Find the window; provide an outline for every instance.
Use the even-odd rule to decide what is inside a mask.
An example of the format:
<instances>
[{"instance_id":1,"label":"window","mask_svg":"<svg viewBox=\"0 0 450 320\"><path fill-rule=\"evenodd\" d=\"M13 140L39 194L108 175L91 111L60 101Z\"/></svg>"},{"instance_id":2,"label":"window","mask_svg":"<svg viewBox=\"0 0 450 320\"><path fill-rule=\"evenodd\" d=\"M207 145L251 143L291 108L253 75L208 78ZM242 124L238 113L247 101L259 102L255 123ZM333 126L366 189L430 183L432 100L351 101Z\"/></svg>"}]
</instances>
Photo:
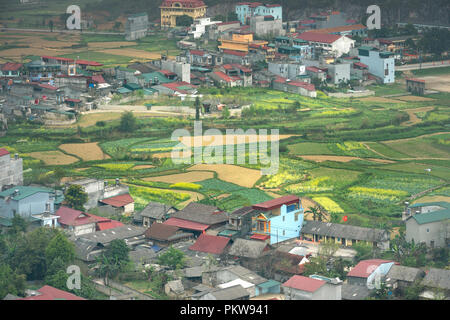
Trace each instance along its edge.
<instances>
[{"instance_id":1,"label":"window","mask_svg":"<svg viewBox=\"0 0 450 320\"><path fill-rule=\"evenodd\" d=\"M285 220L285 216L282 216L282 220L284 223Z\"/></svg>"},{"instance_id":2,"label":"window","mask_svg":"<svg viewBox=\"0 0 450 320\"><path fill-rule=\"evenodd\" d=\"M427 227L427 232L429 232L429 229Z\"/></svg>"},{"instance_id":3,"label":"window","mask_svg":"<svg viewBox=\"0 0 450 320\"><path fill-rule=\"evenodd\" d=\"M385 69L385 76L388 76L389 74L389 69Z\"/></svg>"},{"instance_id":4,"label":"window","mask_svg":"<svg viewBox=\"0 0 450 320\"><path fill-rule=\"evenodd\" d=\"M282 235L285 236L285 230L283 230Z\"/></svg>"}]
</instances>

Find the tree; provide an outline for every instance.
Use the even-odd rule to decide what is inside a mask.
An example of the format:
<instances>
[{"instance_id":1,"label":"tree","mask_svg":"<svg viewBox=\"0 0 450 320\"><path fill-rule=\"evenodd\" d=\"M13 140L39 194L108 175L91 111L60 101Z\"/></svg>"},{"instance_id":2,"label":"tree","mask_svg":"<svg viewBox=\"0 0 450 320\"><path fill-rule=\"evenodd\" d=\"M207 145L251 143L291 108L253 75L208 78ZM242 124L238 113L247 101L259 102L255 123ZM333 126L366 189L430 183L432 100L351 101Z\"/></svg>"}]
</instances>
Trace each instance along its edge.
<instances>
[{"instance_id":1,"label":"tree","mask_svg":"<svg viewBox=\"0 0 450 320\"><path fill-rule=\"evenodd\" d=\"M185 263L185 256L183 252L179 250L174 248L171 246L167 251L159 256L158 257L158 262L159 264L168 266L172 268L173 269L179 269L183 267Z\"/></svg>"},{"instance_id":2,"label":"tree","mask_svg":"<svg viewBox=\"0 0 450 320\"><path fill-rule=\"evenodd\" d=\"M122 132L131 132L135 130L137 126L137 122L135 117L131 111L127 111L123 113L120 119L119 130Z\"/></svg>"},{"instance_id":3,"label":"tree","mask_svg":"<svg viewBox=\"0 0 450 320\"><path fill-rule=\"evenodd\" d=\"M117 260L110 258L108 258L104 253L101 257L97 258L97 265L96 274L104 279L105 286L106 285L108 285L108 281L110 278L114 278L120 271L121 270L121 266Z\"/></svg>"},{"instance_id":4,"label":"tree","mask_svg":"<svg viewBox=\"0 0 450 320\"><path fill-rule=\"evenodd\" d=\"M67 239L60 231L58 234L52 238L45 250L45 257L47 262L47 266L57 259L60 259L66 267L69 263L72 263L75 258L75 249L74 244Z\"/></svg>"},{"instance_id":5,"label":"tree","mask_svg":"<svg viewBox=\"0 0 450 320\"><path fill-rule=\"evenodd\" d=\"M331 240L325 240L320 243L318 250L318 255L323 256L328 259L331 259L339 249L339 246L335 241Z\"/></svg>"},{"instance_id":6,"label":"tree","mask_svg":"<svg viewBox=\"0 0 450 320\"><path fill-rule=\"evenodd\" d=\"M84 210L84 205L87 201L88 200L88 196L86 192L85 193L82 186L73 184L66 191L64 195L65 197L65 201L69 207L73 208L77 210Z\"/></svg>"},{"instance_id":7,"label":"tree","mask_svg":"<svg viewBox=\"0 0 450 320\"><path fill-rule=\"evenodd\" d=\"M21 216L17 214L12 218L11 223L12 223L11 227L8 231L9 234L12 234L17 235L17 234L25 232L27 228L27 221Z\"/></svg>"},{"instance_id":8,"label":"tree","mask_svg":"<svg viewBox=\"0 0 450 320\"><path fill-rule=\"evenodd\" d=\"M53 32L53 29L54 25L53 20L50 20L49 23L49 27L51 32Z\"/></svg>"},{"instance_id":9,"label":"tree","mask_svg":"<svg viewBox=\"0 0 450 320\"><path fill-rule=\"evenodd\" d=\"M323 221L325 217L325 213L323 212L321 207L317 205L313 207L311 207L305 211L305 213L314 215L313 216L313 220L316 221Z\"/></svg>"},{"instance_id":10,"label":"tree","mask_svg":"<svg viewBox=\"0 0 450 320\"><path fill-rule=\"evenodd\" d=\"M193 18L187 15L176 16L176 25L179 26L185 26L187 27L192 25L193 23Z\"/></svg>"},{"instance_id":11,"label":"tree","mask_svg":"<svg viewBox=\"0 0 450 320\"><path fill-rule=\"evenodd\" d=\"M362 260L373 258L373 248L371 245L361 242L359 242L352 246L353 249L357 252L354 259L358 262Z\"/></svg>"},{"instance_id":12,"label":"tree","mask_svg":"<svg viewBox=\"0 0 450 320\"><path fill-rule=\"evenodd\" d=\"M200 100L198 96L197 96L195 100L195 101L196 116L195 117L196 121L199 121L200 117Z\"/></svg>"},{"instance_id":13,"label":"tree","mask_svg":"<svg viewBox=\"0 0 450 320\"><path fill-rule=\"evenodd\" d=\"M317 274L326 276L328 272L327 271L326 260L324 257L318 256L317 257L313 257L309 258L310 262L304 264L304 270L303 275L306 276Z\"/></svg>"},{"instance_id":14,"label":"tree","mask_svg":"<svg viewBox=\"0 0 450 320\"><path fill-rule=\"evenodd\" d=\"M125 241L121 239L116 239L112 241L111 241L110 245L107 248L104 255L109 259L117 262L122 269L129 261L129 248Z\"/></svg>"},{"instance_id":15,"label":"tree","mask_svg":"<svg viewBox=\"0 0 450 320\"><path fill-rule=\"evenodd\" d=\"M222 110L222 118L227 119L230 117L230 113L229 109L225 106Z\"/></svg>"},{"instance_id":16,"label":"tree","mask_svg":"<svg viewBox=\"0 0 450 320\"><path fill-rule=\"evenodd\" d=\"M53 175L56 180L58 186L59 185L60 185L61 180L65 175L65 170L61 167L57 167L54 171L54 175Z\"/></svg>"},{"instance_id":17,"label":"tree","mask_svg":"<svg viewBox=\"0 0 450 320\"><path fill-rule=\"evenodd\" d=\"M11 267L3 262L0 266L0 299L3 299L7 294L20 295L24 295L24 292L26 283L25 279L25 275L21 274L18 274L10 268Z\"/></svg>"}]
</instances>

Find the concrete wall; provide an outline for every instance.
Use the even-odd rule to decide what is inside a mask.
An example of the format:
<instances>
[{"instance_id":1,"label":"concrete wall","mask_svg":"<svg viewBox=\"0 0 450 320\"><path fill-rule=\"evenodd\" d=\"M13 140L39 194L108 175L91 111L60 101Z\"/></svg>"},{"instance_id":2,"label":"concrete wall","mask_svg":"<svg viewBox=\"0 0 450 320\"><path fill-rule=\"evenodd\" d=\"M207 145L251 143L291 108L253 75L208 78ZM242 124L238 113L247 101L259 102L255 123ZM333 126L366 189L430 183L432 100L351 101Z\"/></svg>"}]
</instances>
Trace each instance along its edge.
<instances>
[{"instance_id":1,"label":"concrete wall","mask_svg":"<svg viewBox=\"0 0 450 320\"><path fill-rule=\"evenodd\" d=\"M254 33L257 36L280 36L285 34L285 31L282 26L282 19L264 21L264 16L257 16L250 19L250 31Z\"/></svg>"},{"instance_id":2,"label":"concrete wall","mask_svg":"<svg viewBox=\"0 0 450 320\"><path fill-rule=\"evenodd\" d=\"M17 159L12 159L10 154L0 157L0 191L3 186L8 185L23 185L23 161L21 158Z\"/></svg>"},{"instance_id":3,"label":"concrete wall","mask_svg":"<svg viewBox=\"0 0 450 320\"><path fill-rule=\"evenodd\" d=\"M414 241L416 243L424 242L428 246L432 246L432 241L434 241L434 247L443 247L447 244L445 238L449 238L450 232L450 224L449 220L424 224L418 224L414 218L409 218L406 222L406 233L405 237L408 242Z\"/></svg>"}]
</instances>

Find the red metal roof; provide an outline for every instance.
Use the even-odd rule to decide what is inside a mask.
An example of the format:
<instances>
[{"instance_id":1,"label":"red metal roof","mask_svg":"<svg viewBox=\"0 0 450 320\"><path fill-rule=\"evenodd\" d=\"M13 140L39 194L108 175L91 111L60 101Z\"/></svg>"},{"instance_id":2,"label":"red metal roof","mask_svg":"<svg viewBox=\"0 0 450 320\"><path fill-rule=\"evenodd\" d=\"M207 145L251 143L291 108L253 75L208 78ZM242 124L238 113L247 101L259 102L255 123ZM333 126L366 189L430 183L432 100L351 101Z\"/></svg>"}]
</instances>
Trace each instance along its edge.
<instances>
[{"instance_id":1,"label":"red metal roof","mask_svg":"<svg viewBox=\"0 0 450 320\"><path fill-rule=\"evenodd\" d=\"M76 63L80 65L93 66L102 66L104 65L100 63L95 61L81 60L76 60Z\"/></svg>"},{"instance_id":2,"label":"red metal roof","mask_svg":"<svg viewBox=\"0 0 450 320\"><path fill-rule=\"evenodd\" d=\"M188 91L181 89L178 88L181 87L190 87L193 89L197 87L193 85L183 81L177 81L179 82L174 82L161 84L161 85L174 91L176 91L180 93L186 94L190 93Z\"/></svg>"},{"instance_id":3,"label":"red metal roof","mask_svg":"<svg viewBox=\"0 0 450 320\"><path fill-rule=\"evenodd\" d=\"M23 65L19 63L14 63L8 62L4 64L0 67L0 69L3 71L16 71L20 69Z\"/></svg>"},{"instance_id":4,"label":"red metal roof","mask_svg":"<svg viewBox=\"0 0 450 320\"><path fill-rule=\"evenodd\" d=\"M308 19L304 20L300 20L299 23L302 24L314 24L315 22L316 21L311 19Z\"/></svg>"},{"instance_id":5,"label":"red metal roof","mask_svg":"<svg viewBox=\"0 0 450 320\"><path fill-rule=\"evenodd\" d=\"M368 66L367 65L360 62L354 62L353 64L356 66L363 68L368 68Z\"/></svg>"},{"instance_id":6,"label":"red metal roof","mask_svg":"<svg viewBox=\"0 0 450 320\"><path fill-rule=\"evenodd\" d=\"M32 296L31 296L24 298L18 299L21 300L87 300L83 298L75 295L71 293L61 290L58 289L48 285L46 285L36 291L41 293L40 295Z\"/></svg>"},{"instance_id":7,"label":"red metal roof","mask_svg":"<svg viewBox=\"0 0 450 320\"><path fill-rule=\"evenodd\" d=\"M51 90L58 90L58 88L54 86L47 84L43 84L41 83L37 85L39 86L39 87Z\"/></svg>"},{"instance_id":8,"label":"red metal roof","mask_svg":"<svg viewBox=\"0 0 450 320\"><path fill-rule=\"evenodd\" d=\"M204 51L200 50L190 50L190 54L193 55L203 56L205 53Z\"/></svg>"},{"instance_id":9,"label":"red metal roof","mask_svg":"<svg viewBox=\"0 0 450 320\"><path fill-rule=\"evenodd\" d=\"M246 52L234 51L236 50L223 49L223 53L225 54L236 55L234 56L239 56L243 57L247 55L247 53Z\"/></svg>"},{"instance_id":10,"label":"red metal roof","mask_svg":"<svg viewBox=\"0 0 450 320\"><path fill-rule=\"evenodd\" d=\"M103 77L102 75L95 75L91 77L91 80L100 84L101 83L106 83L106 82Z\"/></svg>"},{"instance_id":11,"label":"red metal roof","mask_svg":"<svg viewBox=\"0 0 450 320\"><path fill-rule=\"evenodd\" d=\"M425 83L425 80L414 78L406 78L406 80L411 81Z\"/></svg>"},{"instance_id":12,"label":"red metal roof","mask_svg":"<svg viewBox=\"0 0 450 320\"><path fill-rule=\"evenodd\" d=\"M270 238L270 236L268 235L258 234L254 234L249 238L251 239L260 240L264 241Z\"/></svg>"},{"instance_id":13,"label":"red metal roof","mask_svg":"<svg viewBox=\"0 0 450 320\"><path fill-rule=\"evenodd\" d=\"M122 207L131 203L134 203L134 199L128 193L126 194L116 196L101 200L101 202L112 206L115 207Z\"/></svg>"},{"instance_id":14,"label":"red metal roof","mask_svg":"<svg viewBox=\"0 0 450 320\"><path fill-rule=\"evenodd\" d=\"M234 67L230 64L226 64L222 66L224 69L228 70L232 70L233 68Z\"/></svg>"},{"instance_id":15,"label":"red metal roof","mask_svg":"<svg viewBox=\"0 0 450 320\"><path fill-rule=\"evenodd\" d=\"M284 287L288 287L303 291L310 292L314 292L316 291L326 283L326 281L322 280L315 279L298 275L294 275L288 280L284 283L283 284Z\"/></svg>"},{"instance_id":16,"label":"red metal roof","mask_svg":"<svg viewBox=\"0 0 450 320\"><path fill-rule=\"evenodd\" d=\"M2 156L9 155L10 153L9 151L4 148L0 148L0 157Z\"/></svg>"},{"instance_id":17,"label":"red metal roof","mask_svg":"<svg viewBox=\"0 0 450 320\"><path fill-rule=\"evenodd\" d=\"M233 81L233 79L224 73L220 71L215 71L217 72L213 72L214 74L223 80L227 82L229 82Z\"/></svg>"},{"instance_id":18,"label":"red metal roof","mask_svg":"<svg viewBox=\"0 0 450 320\"><path fill-rule=\"evenodd\" d=\"M190 250L204 252L214 254L222 254L224 250L228 244L231 239L228 237L216 236L204 234L201 234L197 241L193 245L189 247Z\"/></svg>"},{"instance_id":19,"label":"red metal roof","mask_svg":"<svg viewBox=\"0 0 450 320\"><path fill-rule=\"evenodd\" d=\"M230 22L224 22L216 24L219 26L225 25L232 24L240 23L239 24L241 23L238 21L228 21Z\"/></svg>"},{"instance_id":20,"label":"red metal roof","mask_svg":"<svg viewBox=\"0 0 450 320\"><path fill-rule=\"evenodd\" d=\"M109 220L111 221L101 221L97 223L97 227L99 231L101 231L115 228L120 227L124 225L122 222L114 220Z\"/></svg>"},{"instance_id":21,"label":"red metal roof","mask_svg":"<svg viewBox=\"0 0 450 320\"><path fill-rule=\"evenodd\" d=\"M68 58L59 57L47 56L42 56L43 59L45 59L61 61L74 62L74 59Z\"/></svg>"},{"instance_id":22,"label":"red metal roof","mask_svg":"<svg viewBox=\"0 0 450 320\"><path fill-rule=\"evenodd\" d=\"M285 204L288 205L299 202L299 197L294 195L288 195L282 197L263 202L258 204L253 205L252 208L255 209L269 210L280 207Z\"/></svg>"},{"instance_id":23,"label":"red metal roof","mask_svg":"<svg viewBox=\"0 0 450 320\"><path fill-rule=\"evenodd\" d=\"M64 100L66 101L64 102L71 102L78 103L82 101L79 99L74 99L68 98Z\"/></svg>"},{"instance_id":24,"label":"red metal roof","mask_svg":"<svg viewBox=\"0 0 450 320\"><path fill-rule=\"evenodd\" d=\"M70 226L77 226L89 224L96 223L96 219L92 217L88 214L84 212L70 208L62 206L56 211L55 215L59 216L58 221L61 225Z\"/></svg>"},{"instance_id":25,"label":"red metal roof","mask_svg":"<svg viewBox=\"0 0 450 320\"><path fill-rule=\"evenodd\" d=\"M347 276L366 278L372 273L373 273L378 266L384 263L395 262L390 260L376 259L371 259L369 260L364 260L359 262L351 271L347 273Z\"/></svg>"},{"instance_id":26,"label":"red metal roof","mask_svg":"<svg viewBox=\"0 0 450 320\"><path fill-rule=\"evenodd\" d=\"M309 66L311 67L306 67L306 70L309 71L316 73L322 72L322 70L314 66Z\"/></svg>"},{"instance_id":27,"label":"red metal roof","mask_svg":"<svg viewBox=\"0 0 450 320\"><path fill-rule=\"evenodd\" d=\"M182 229L185 229L197 231L202 231L206 230L209 226L209 225L194 222L172 217L173 218L170 218L164 222L162 223L169 225L176 226Z\"/></svg>"},{"instance_id":28,"label":"red metal roof","mask_svg":"<svg viewBox=\"0 0 450 320\"><path fill-rule=\"evenodd\" d=\"M299 39L303 39L302 40L315 42L326 43L332 43L336 41L342 37L343 36L337 35L324 33L314 32L309 31L303 33L296 37Z\"/></svg>"}]
</instances>

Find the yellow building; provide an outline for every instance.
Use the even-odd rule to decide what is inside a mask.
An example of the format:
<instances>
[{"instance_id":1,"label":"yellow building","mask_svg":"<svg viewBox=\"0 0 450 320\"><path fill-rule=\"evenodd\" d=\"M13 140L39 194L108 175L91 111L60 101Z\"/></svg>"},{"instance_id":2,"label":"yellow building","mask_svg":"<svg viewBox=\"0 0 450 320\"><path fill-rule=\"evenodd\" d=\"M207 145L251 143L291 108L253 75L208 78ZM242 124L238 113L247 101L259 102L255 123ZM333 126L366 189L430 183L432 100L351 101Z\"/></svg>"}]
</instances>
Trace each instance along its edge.
<instances>
[{"instance_id":1,"label":"yellow building","mask_svg":"<svg viewBox=\"0 0 450 320\"><path fill-rule=\"evenodd\" d=\"M176 27L176 16L188 15L194 19L199 18L205 16L207 7L202 0L164 0L160 7L161 11L161 27Z\"/></svg>"},{"instance_id":2,"label":"yellow building","mask_svg":"<svg viewBox=\"0 0 450 320\"><path fill-rule=\"evenodd\" d=\"M237 33L232 35L232 39L218 39L222 43L217 47L222 50L232 50L244 52L249 52L249 45L253 44L257 44L262 46L268 44L268 41L253 40L253 33Z\"/></svg>"}]
</instances>

